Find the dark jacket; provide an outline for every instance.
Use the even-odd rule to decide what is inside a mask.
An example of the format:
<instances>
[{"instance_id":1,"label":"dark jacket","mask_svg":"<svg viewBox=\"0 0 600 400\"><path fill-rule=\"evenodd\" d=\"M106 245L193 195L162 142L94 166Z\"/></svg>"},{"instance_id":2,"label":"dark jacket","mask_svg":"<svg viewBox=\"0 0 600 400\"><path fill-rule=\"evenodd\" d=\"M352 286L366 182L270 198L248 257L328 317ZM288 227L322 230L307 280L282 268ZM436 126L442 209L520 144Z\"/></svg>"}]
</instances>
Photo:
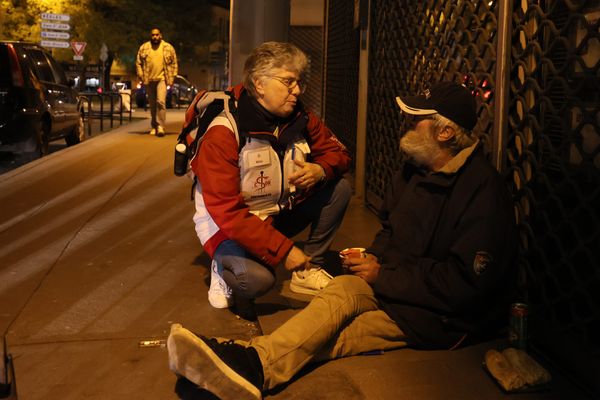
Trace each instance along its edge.
<instances>
[{"instance_id":1,"label":"dark jacket","mask_svg":"<svg viewBox=\"0 0 600 400\"><path fill-rule=\"evenodd\" d=\"M496 332L508 319L509 303L516 279L516 263L517 237L513 215L513 206L504 182L485 157L479 145L471 154L467 150L466 162L454 173L427 173L408 163L396 176L385 197L380 216L382 227L368 251L378 256L382 268L373 287L382 307L408 336L413 346L428 348L449 348L461 342L466 343L481 340Z\"/></svg>"}]
</instances>

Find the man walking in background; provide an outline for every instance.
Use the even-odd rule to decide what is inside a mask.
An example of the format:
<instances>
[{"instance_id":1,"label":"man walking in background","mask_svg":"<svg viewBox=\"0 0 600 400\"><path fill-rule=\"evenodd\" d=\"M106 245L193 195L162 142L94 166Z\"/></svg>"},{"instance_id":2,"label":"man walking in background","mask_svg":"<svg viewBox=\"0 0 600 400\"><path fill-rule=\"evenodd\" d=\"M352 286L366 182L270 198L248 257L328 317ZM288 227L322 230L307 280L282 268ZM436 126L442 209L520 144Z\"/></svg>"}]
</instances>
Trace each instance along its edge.
<instances>
[{"instance_id":1,"label":"man walking in background","mask_svg":"<svg viewBox=\"0 0 600 400\"><path fill-rule=\"evenodd\" d=\"M151 114L151 124L152 128L149 134L161 137L165 134L164 128L166 121L166 102L167 86L173 84L174 79L178 72L176 53L172 45L163 40L160 30L154 27L151 31L151 39L140 46L136 59L136 69L139 81L142 81L146 88Z\"/></svg>"}]
</instances>

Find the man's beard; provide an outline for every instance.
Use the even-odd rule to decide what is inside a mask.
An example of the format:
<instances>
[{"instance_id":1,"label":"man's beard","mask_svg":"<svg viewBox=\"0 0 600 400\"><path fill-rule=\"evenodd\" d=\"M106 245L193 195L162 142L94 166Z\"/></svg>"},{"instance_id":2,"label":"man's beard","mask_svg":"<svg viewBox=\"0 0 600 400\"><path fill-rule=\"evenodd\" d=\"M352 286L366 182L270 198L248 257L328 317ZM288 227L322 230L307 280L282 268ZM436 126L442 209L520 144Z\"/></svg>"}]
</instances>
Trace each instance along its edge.
<instances>
[{"instance_id":1,"label":"man's beard","mask_svg":"<svg viewBox=\"0 0 600 400\"><path fill-rule=\"evenodd\" d=\"M153 39L155 38L151 39L151 43L154 45L156 45L160 44L161 40L162 39Z\"/></svg>"},{"instance_id":2,"label":"man's beard","mask_svg":"<svg viewBox=\"0 0 600 400\"><path fill-rule=\"evenodd\" d=\"M400 139L400 148L412 161L416 165L428 168L431 168L435 161L442 151L442 150L430 131L424 133L420 133L414 130L410 130Z\"/></svg>"}]
</instances>

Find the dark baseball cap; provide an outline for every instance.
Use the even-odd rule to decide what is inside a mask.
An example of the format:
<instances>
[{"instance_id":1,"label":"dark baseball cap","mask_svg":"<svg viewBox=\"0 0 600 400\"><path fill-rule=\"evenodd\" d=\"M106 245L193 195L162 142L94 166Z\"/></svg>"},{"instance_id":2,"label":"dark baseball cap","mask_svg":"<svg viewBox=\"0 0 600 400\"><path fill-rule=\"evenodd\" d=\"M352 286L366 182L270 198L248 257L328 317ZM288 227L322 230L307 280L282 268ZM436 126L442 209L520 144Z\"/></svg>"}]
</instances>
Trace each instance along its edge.
<instances>
[{"instance_id":1,"label":"dark baseball cap","mask_svg":"<svg viewBox=\"0 0 600 400\"><path fill-rule=\"evenodd\" d=\"M433 85L421 95L415 96L400 96L395 99L403 112L413 115L429 115L437 113L447 118L463 128L470 131L474 128L477 122L476 105L475 99L471 93L465 86L450 82L441 82Z\"/></svg>"}]
</instances>

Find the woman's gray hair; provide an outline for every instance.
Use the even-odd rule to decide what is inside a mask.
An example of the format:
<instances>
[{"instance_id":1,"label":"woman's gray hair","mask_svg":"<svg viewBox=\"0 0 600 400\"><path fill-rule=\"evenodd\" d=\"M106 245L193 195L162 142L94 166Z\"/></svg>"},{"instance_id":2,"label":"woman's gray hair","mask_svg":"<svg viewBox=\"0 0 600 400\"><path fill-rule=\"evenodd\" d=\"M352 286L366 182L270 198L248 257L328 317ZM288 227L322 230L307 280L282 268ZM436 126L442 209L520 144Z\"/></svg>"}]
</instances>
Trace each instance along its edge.
<instances>
[{"instance_id":1,"label":"woman's gray hair","mask_svg":"<svg viewBox=\"0 0 600 400\"><path fill-rule=\"evenodd\" d=\"M462 150L472 145L476 142L477 138L472 132L465 129L460 126L449 119L439 114L434 114L433 116L432 128L434 132L438 132L446 126L453 128L455 132L455 136L445 144L453 155L457 154Z\"/></svg>"},{"instance_id":2,"label":"woman's gray hair","mask_svg":"<svg viewBox=\"0 0 600 400\"><path fill-rule=\"evenodd\" d=\"M293 44L282 42L265 42L254 49L246 60L244 66L243 83L245 88L250 92L252 96L257 97L256 89L254 85L254 80L270 75L273 68L283 68L289 70L298 74L301 80L308 73L309 67L309 60L305 53Z\"/></svg>"}]
</instances>

